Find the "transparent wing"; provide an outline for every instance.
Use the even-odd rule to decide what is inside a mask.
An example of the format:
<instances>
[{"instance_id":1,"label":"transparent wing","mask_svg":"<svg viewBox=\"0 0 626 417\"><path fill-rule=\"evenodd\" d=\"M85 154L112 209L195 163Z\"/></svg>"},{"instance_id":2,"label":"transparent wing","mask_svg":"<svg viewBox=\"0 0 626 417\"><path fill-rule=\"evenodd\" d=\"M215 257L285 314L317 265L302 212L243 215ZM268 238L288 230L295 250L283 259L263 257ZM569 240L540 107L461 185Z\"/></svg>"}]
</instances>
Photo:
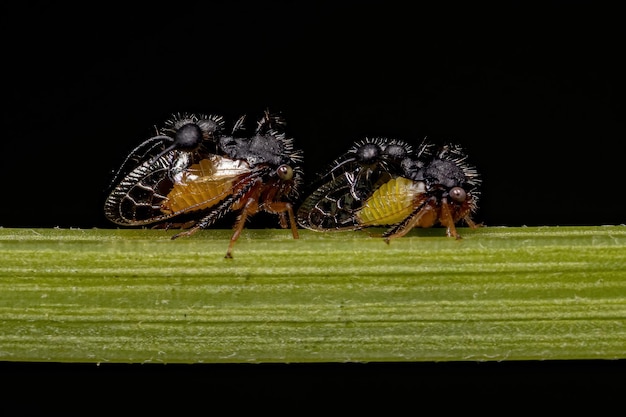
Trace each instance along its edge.
<instances>
[{"instance_id":1,"label":"transparent wing","mask_svg":"<svg viewBox=\"0 0 626 417\"><path fill-rule=\"evenodd\" d=\"M116 224L128 226L135 225L144 225L154 223L164 219L161 205L174 184L171 174L171 168L175 158L175 152L170 152L154 160L150 158L127 172L122 170L118 174L117 178L105 202L104 213L108 220Z\"/></svg>"},{"instance_id":2,"label":"transparent wing","mask_svg":"<svg viewBox=\"0 0 626 417\"><path fill-rule=\"evenodd\" d=\"M180 215L196 212L205 213L236 190L238 186L251 171L249 165L243 161L235 160L211 154L194 163L190 153L172 151L153 159L149 159L132 170L118 182L109 195L105 203L105 215L113 223L128 226L137 226L158 223Z\"/></svg>"},{"instance_id":3,"label":"transparent wing","mask_svg":"<svg viewBox=\"0 0 626 417\"><path fill-rule=\"evenodd\" d=\"M173 139L170 136L160 135L151 138L145 141L132 150L125 159L113 176L110 185L109 192L122 181L124 177L128 176L132 171L138 168L147 161L155 158L162 153L173 143Z\"/></svg>"},{"instance_id":4,"label":"transparent wing","mask_svg":"<svg viewBox=\"0 0 626 417\"><path fill-rule=\"evenodd\" d=\"M364 166L354 161L338 161L334 167L323 177L318 182L313 192L306 197L297 212L298 223L303 227L314 230L335 230L358 229L361 225L356 215L363 205L379 186L391 179L396 173L390 171L388 165L380 164L373 166Z\"/></svg>"}]
</instances>

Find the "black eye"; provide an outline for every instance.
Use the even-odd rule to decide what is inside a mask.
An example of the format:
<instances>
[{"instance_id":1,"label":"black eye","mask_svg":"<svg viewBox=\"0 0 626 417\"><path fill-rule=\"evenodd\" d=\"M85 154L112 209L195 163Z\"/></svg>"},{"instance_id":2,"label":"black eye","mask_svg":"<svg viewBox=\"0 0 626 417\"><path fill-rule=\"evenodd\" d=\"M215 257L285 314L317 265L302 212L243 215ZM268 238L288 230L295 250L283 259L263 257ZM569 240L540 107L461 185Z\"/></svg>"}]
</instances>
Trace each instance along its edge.
<instances>
[{"instance_id":1,"label":"black eye","mask_svg":"<svg viewBox=\"0 0 626 417\"><path fill-rule=\"evenodd\" d=\"M460 203L461 202L465 201L465 200L467 196L466 192L463 188L459 187L454 187L449 191L449 195L452 200Z\"/></svg>"},{"instance_id":2,"label":"black eye","mask_svg":"<svg viewBox=\"0 0 626 417\"><path fill-rule=\"evenodd\" d=\"M278 176L281 180L291 180L293 177L293 170L290 166L286 165L281 165L277 168L276 172Z\"/></svg>"}]
</instances>

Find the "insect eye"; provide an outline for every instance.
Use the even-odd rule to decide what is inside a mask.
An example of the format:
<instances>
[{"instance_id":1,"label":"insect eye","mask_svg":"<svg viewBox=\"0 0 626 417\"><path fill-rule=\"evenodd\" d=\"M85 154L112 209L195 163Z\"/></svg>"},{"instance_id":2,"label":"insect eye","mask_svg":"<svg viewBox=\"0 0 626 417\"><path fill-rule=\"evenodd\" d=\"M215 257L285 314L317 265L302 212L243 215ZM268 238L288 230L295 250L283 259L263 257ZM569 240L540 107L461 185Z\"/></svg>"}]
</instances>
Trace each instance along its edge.
<instances>
[{"instance_id":1,"label":"insect eye","mask_svg":"<svg viewBox=\"0 0 626 417\"><path fill-rule=\"evenodd\" d=\"M466 200L467 195L466 191L463 188L459 187L453 187L449 192L450 198L454 201L458 202L462 202Z\"/></svg>"},{"instance_id":2,"label":"insect eye","mask_svg":"<svg viewBox=\"0 0 626 417\"><path fill-rule=\"evenodd\" d=\"M293 177L293 169L288 165L281 165L277 168L276 172L278 176L281 180L291 180Z\"/></svg>"}]
</instances>

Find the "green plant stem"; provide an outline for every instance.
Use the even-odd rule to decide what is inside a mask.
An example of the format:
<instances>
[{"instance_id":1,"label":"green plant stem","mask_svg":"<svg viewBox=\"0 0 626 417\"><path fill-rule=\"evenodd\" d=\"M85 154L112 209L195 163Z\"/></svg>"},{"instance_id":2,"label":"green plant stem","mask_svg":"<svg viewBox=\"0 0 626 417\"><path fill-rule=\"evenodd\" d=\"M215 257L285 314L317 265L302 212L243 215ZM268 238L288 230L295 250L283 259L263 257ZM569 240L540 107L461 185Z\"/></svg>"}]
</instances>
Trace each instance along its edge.
<instances>
[{"instance_id":1,"label":"green plant stem","mask_svg":"<svg viewBox=\"0 0 626 417\"><path fill-rule=\"evenodd\" d=\"M459 229L464 238L459 241L445 237L443 228L417 230L386 245L381 238L369 236L373 231L318 233L302 230L299 240L294 240L289 230L245 229L235 247L233 260L224 257L232 230L204 230L190 237L171 240L174 230L52 229L0 229L0 361L110 362L125 363L161 362L166 363L274 362L475 361L626 358L626 226L546 227Z\"/></svg>"}]
</instances>

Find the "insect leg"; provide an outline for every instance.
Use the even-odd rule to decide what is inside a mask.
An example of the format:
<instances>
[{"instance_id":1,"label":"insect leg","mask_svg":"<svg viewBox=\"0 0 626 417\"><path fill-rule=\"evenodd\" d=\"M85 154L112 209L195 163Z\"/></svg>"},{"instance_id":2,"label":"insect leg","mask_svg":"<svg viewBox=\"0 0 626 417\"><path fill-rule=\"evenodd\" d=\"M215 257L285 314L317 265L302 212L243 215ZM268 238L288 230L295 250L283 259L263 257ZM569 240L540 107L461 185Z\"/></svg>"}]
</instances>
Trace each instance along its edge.
<instances>
[{"instance_id":1,"label":"insect leg","mask_svg":"<svg viewBox=\"0 0 626 417\"><path fill-rule=\"evenodd\" d=\"M284 212L278 214L279 218L279 224L281 228L285 229L289 226L287 221L287 217Z\"/></svg>"},{"instance_id":2,"label":"insect leg","mask_svg":"<svg viewBox=\"0 0 626 417\"><path fill-rule=\"evenodd\" d=\"M289 221L289 225L291 229L292 233L294 239L298 239L299 235L295 218L293 207L291 203L285 202L274 202L270 203L266 203L263 208L265 211L276 214L280 215L280 222L282 227L286 229L287 225L285 219L285 214L286 212Z\"/></svg>"},{"instance_id":3,"label":"insect leg","mask_svg":"<svg viewBox=\"0 0 626 417\"><path fill-rule=\"evenodd\" d=\"M389 244L391 239L404 236L412 229L417 226L426 219L431 218L437 214L434 213L435 209L432 204L429 204L429 200L427 200L421 204L404 220L382 234L385 239L385 243Z\"/></svg>"},{"instance_id":4,"label":"insect leg","mask_svg":"<svg viewBox=\"0 0 626 417\"><path fill-rule=\"evenodd\" d=\"M442 225L446 227L446 235L449 237L453 237L456 239L461 239L461 237L458 233L455 226L453 218L451 213L447 199L443 198L441 203L441 207L440 216L439 220Z\"/></svg>"},{"instance_id":5,"label":"insect leg","mask_svg":"<svg viewBox=\"0 0 626 417\"><path fill-rule=\"evenodd\" d=\"M468 226L472 229L474 229L478 228L482 226L482 223L480 224L475 223L470 217L471 216L467 216L463 218L463 219Z\"/></svg>"},{"instance_id":6,"label":"insect leg","mask_svg":"<svg viewBox=\"0 0 626 417\"><path fill-rule=\"evenodd\" d=\"M218 207L214 209L207 215L200 220L192 227L188 230L179 233L171 237L171 239L176 239L182 236L190 236L199 230L206 228L230 211L232 205L236 200L237 196L232 195L234 196L230 196L220 203Z\"/></svg>"},{"instance_id":7,"label":"insect leg","mask_svg":"<svg viewBox=\"0 0 626 417\"><path fill-rule=\"evenodd\" d=\"M225 258L233 258L232 253L235 243L238 239L243 229L244 229L245 223L249 215L253 214L258 212L258 201L253 198L249 198L242 210L235 224L233 234L230 239L229 245L226 253Z\"/></svg>"}]
</instances>

